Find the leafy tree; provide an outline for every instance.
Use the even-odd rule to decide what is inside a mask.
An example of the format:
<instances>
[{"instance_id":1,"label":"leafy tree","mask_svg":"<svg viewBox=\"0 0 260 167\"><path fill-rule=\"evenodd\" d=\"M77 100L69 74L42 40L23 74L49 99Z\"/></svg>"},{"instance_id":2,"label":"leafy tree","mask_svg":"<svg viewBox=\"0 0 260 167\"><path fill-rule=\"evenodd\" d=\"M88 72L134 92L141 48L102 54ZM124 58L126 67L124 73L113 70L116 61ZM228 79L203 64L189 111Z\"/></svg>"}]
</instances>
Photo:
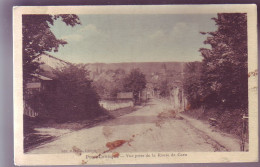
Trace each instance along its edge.
<instances>
[{"instance_id":1,"label":"leafy tree","mask_svg":"<svg viewBox=\"0 0 260 167\"><path fill-rule=\"evenodd\" d=\"M125 77L125 71L122 69L118 69L114 70L108 70L103 73L100 74L96 77L99 79L94 80L93 84L99 95L103 98L113 98L117 96L117 93L123 91L123 80Z\"/></svg>"},{"instance_id":2,"label":"leafy tree","mask_svg":"<svg viewBox=\"0 0 260 167\"><path fill-rule=\"evenodd\" d=\"M138 69L133 69L130 73L124 80L124 91L131 92L133 92L134 97L135 101L137 101L139 97L139 92L140 94L142 90L145 89L146 85L146 79L144 74Z\"/></svg>"},{"instance_id":3,"label":"leafy tree","mask_svg":"<svg viewBox=\"0 0 260 167\"><path fill-rule=\"evenodd\" d=\"M107 89L109 82L105 79L101 78L101 79L94 81L93 80L93 85L96 91L99 95L101 98L107 98L108 93Z\"/></svg>"},{"instance_id":4,"label":"leafy tree","mask_svg":"<svg viewBox=\"0 0 260 167\"><path fill-rule=\"evenodd\" d=\"M113 83L110 89L109 93L110 97L116 97L117 95L117 93L121 92L123 89L124 79L126 75L125 70L118 68L120 69L116 69L114 72L113 78L112 79L112 83Z\"/></svg>"},{"instance_id":5,"label":"leafy tree","mask_svg":"<svg viewBox=\"0 0 260 167\"><path fill-rule=\"evenodd\" d=\"M189 103L190 108L196 108L200 107L202 99L201 92L201 83L200 79L201 75L201 63L199 62L190 62L185 65L185 72L183 85L184 91L184 93Z\"/></svg>"},{"instance_id":6,"label":"leafy tree","mask_svg":"<svg viewBox=\"0 0 260 167\"><path fill-rule=\"evenodd\" d=\"M60 45L64 46L67 42L61 39L57 39L50 29L50 25L53 25L55 20L59 18L68 26L72 26L72 27L78 24L81 24L78 16L73 14L62 14L58 15L23 15L22 18L22 32L23 38L22 36L23 44L23 75L25 83L27 81L26 80L30 78L30 74L37 72L39 64L35 61L34 61L36 57L40 54L45 52L46 51L51 52L49 51L53 51L57 52Z\"/></svg>"},{"instance_id":7,"label":"leafy tree","mask_svg":"<svg viewBox=\"0 0 260 167\"><path fill-rule=\"evenodd\" d=\"M92 85L92 81L89 78L89 72L84 65L72 65L72 64L60 70L55 71L56 79L55 79L57 87L55 91L44 91L40 92L39 98L41 103L44 108L41 114L50 116L54 118L59 121L76 120L85 119L89 119L94 118L104 113L102 109L100 108L99 103L99 97Z\"/></svg>"},{"instance_id":8,"label":"leafy tree","mask_svg":"<svg viewBox=\"0 0 260 167\"><path fill-rule=\"evenodd\" d=\"M209 49L205 48L201 48L200 51L203 57L202 67L201 82L202 93L203 97L203 101L206 105L211 106L221 106L229 108L242 108L246 109L248 104L248 81L247 56L248 58L247 49L247 15L243 13L221 13L217 15L217 18L213 18L218 28L215 32L207 32L209 33L202 32L203 35L207 34L208 36L204 43L209 45L212 47Z\"/></svg>"},{"instance_id":9,"label":"leafy tree","mask_svg":"<svg viewBox=\"0 0 260 167\"><path fill-rule=\"evenodd\" d=\"M159 85L160 95L163 97L169 97L170 95L170 88L169 83L167 79L166 79L162 81L161 81Z\"/></svg>"}]
</instances>

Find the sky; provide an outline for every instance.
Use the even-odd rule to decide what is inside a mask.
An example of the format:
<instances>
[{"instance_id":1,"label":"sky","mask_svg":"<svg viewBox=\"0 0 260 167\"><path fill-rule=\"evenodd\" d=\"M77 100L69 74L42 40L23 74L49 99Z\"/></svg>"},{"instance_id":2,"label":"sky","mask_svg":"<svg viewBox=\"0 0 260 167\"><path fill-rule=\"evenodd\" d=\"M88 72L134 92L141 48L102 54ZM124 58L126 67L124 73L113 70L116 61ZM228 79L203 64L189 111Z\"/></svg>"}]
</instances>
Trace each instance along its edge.
<instances>
[{"instance_id":1,"label":"sky","mask_svg":"<svg viewBox=\"0 0 260 167\"><path fill-rule=\"evenodd\" d=\"M67 26L62 21L57 20L51 28L52 31L58 39L64 39L69 43L63 47L61 46L58 52L51 52L50 54L61 59L74 63L107 63L130 62L160 62L175 61L179 62L198 61L203 60L198 50L202 47L210 47L202 43L207 37L198 32L208 32L215 31L217 28L214 21L210 19L217 16L213 14L196 14L198 15L190 14L161 14L153 15L149 14L121 15L111 14L109 15L78 15L82 24L74 27Z\"/></svg>"}]
</instances>

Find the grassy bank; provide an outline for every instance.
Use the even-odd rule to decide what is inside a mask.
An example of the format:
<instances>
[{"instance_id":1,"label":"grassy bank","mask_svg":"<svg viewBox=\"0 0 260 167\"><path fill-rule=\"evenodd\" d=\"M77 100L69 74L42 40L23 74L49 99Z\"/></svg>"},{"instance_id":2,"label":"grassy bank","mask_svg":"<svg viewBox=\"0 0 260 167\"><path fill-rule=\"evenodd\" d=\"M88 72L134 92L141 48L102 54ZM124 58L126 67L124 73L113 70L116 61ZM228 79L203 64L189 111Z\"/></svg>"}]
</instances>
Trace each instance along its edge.
<instances>
[{"instance_id":1,"label":"grassy bank","mask_svg":"<svg viewBox=\"0 0 260 167\"><path fill-rule=\"evenodd\" d=\"M211 119L215 120L215 124L211 126L215 126L218 129L222 131L236 136L241 139L242 138L243 130L243 118L242 120L243 115L240 110L224 110L213 108L203 110L202 108L197 108L199 109L194 109L183 112L183 114L187 115L194 118L205 121L208 121L210 124L210 119ZM248 128L246 128L244 136L245 136L245 139L247 143L248 141ZM245 124L246 126L248 125L248 121L246 120Z\"/></svg>"}]
</instances>

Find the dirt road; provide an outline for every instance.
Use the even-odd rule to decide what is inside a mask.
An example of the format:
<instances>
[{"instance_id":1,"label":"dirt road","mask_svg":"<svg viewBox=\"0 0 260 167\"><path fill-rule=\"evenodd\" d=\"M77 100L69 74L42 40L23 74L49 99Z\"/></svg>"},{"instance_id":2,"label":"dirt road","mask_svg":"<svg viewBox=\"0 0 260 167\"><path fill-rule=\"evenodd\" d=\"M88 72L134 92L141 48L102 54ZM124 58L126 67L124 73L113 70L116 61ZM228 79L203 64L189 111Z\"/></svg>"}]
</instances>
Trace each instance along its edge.
<instances>
[{"instance_id":1,"label":"dirt road","mask_svg":"<svg viewBox=\"0 0 260 167\"><path fill-rule=\"evenodd\" d=\"M153 99L144 106L140 106L134 112L103 123L98 126L69 133L61 136L56 140L38 147L28 152L29 153L58 153L71 151L76 148L82 150L80 151L89 152L102 153L107 151L130 152L149 152L147 151L156 152L183 152L198 151L202 152L225 151L239 151L239 141L226 134L222 134L213 130L208 126L196 120L182 116L171 114L171 107L169 103L157 99Z\"/></svg>"}]
</instances>

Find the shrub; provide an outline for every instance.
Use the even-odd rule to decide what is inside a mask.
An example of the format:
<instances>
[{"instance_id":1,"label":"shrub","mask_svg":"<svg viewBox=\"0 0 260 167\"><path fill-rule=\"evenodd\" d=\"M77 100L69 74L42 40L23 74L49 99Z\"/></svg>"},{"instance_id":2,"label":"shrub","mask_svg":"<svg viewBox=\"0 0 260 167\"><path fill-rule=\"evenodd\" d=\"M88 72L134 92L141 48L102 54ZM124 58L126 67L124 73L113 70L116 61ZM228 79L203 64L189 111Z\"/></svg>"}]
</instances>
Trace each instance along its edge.
<instances>
[{"instance_id":1,"label":"shrub","mask_svg":"<svg viewBox=\"0 0 260 167\"><path fill-rule=\"evenodd\" d=\"M50 92L46 90L41 92L40 96L42 105L43 106L43 110L40 115L54 118L55 120L63 122L66 121L71 121L87 119L91 119L103 114L105 113L99 105L99 97L95 90L92 86L92 82L89 78L89 73L84 65L70 65L60 70L55 71L55 75L56 89Z\"/></svg>"}]
</instances>

